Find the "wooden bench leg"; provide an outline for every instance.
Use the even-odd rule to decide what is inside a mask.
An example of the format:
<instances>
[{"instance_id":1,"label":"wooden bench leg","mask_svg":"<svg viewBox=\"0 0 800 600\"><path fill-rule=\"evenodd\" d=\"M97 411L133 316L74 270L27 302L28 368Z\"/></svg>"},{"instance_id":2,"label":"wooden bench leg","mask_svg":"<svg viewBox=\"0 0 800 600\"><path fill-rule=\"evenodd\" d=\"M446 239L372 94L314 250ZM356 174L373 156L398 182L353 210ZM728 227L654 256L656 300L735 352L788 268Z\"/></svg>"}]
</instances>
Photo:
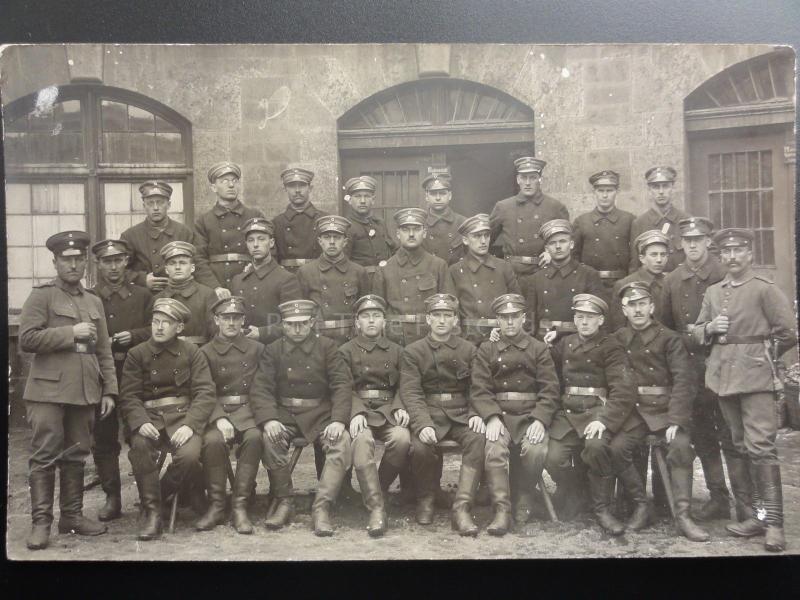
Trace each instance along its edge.
<instances>
[{"instance_id":1,"label":"wooden bench leg","mask_svg":"<svg viewBox=\"0 0 800 600\"><path fill-rule=\"evenodd\" d=\"M549 515L552 522L557 522L559 521L549 492L546 488L543 476L540 475L539 482L539 487L547 509Z\"/></svg>"},{"instance_id":2,"label":"wooden bench leg","mask_svg":"<svg viewBox=\"0 0 800 600\"><path fill-rule=\"evenodd\" d=\"M664 454L663 448L659 445L652 445L651 449L655 456L658 469L662 479L670 510L673 520L675 517L675 513L674 500L671 487L671 481Z\"/></svg>"}]
</instances>

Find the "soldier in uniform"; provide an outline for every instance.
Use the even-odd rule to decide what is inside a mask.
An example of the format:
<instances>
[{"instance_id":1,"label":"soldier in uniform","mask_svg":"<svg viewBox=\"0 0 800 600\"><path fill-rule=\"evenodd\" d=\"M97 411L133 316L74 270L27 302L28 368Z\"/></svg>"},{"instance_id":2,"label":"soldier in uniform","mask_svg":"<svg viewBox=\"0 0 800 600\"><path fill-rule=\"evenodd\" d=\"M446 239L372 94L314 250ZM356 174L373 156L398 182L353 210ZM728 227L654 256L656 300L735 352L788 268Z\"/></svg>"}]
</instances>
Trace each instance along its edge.
<instances>
[{"instance_id":1,"label":"soldier in uniform","mask_svg":"<svg viewBox=\"0 0 800 600\"><path fill-rule=\"evenodd\" d=\"M627 275L630 261L630 232L634 215L617 207L615 203L619 185L619 174L611 170L605 170L591 175L588 182L592 185L596 205L594 209L577 217L573 223L574 255L578 261L597 270L605 286L611 288L616 281Z\"/></svg>"},{"instance_id":2,"label":"soldier in uniform","mask_svg":"<svg viewBox=\"0 0 800 600\"><path fill-rule=\"evenodd\" d=\"M253 534L253 527L247 513L247 502L255 481L263 450L261 432L254 419L254 410L251 404L250 388L264 347L261 343L245 337L242 332L245 318L244 300L233 295L230 299L220 299L213 307L214 318L219 332L212 341L200 348L207 360L216 389L216 404L204 434L201 454L209 502L208 510L195 524L197 530L210 530L224 521L227 474L228 443L238 443L236 472L233 484L231 508L233 525L239 534Z\"/></svg>"},{"instance_id":3,"label":"soldier in uniform","mask_svg":"<svg viewBox=\"0 0 800 600\"><path fill-rule=\"evenodd\" d=\"M485 441L485 426L481 418L470 409L468 398L471 368L476 352L475 346L453 333L458 317L458 300L450 294L434 294L426 299L426 318L431 331L426 337L406 346L401 359L400 392L402 401L409 414L412 433L411 469L414 477L417 495L416 521L424 525L432 524L435 496L439 476L436 443L450 438L459 443L462 449L462 459L457 493L452 506L452 528L463 536L476 536L478 531L470 513L483 469Z\"/></svg>"},{"instance_id":4,"label":"soldier in uniform","mask_svg":"<svg viewBox=\"0 0 800 600\"><path fill-rule=\"evenodd\" d=\"M122 232L121 237L128 245L131 250L132 256L128 267L133 277L133 282L138 285L145 286L154 294L161 291L167 286L168 280L160 251L164 245L172 241L194 242L194 234L190 228L183 224L173 220L168 216L172 187L164 181L146 181L139 188L146 216L144 221ZM207 268L201 268L198 273L202 280L213 276L212 272L206 272Z\"/></svg>"},{"instance_id":5,"label":"soldier in uniform","mask_svg":"<svg viewBox=\"0 0 800 600\"><path fill-rule=\"evenodd\" d=\"M401 247L374 276L373 283L373 292L386 300L387 306L386 316L387 326L386 334L389 339L403 346L425 337L427 333L425 299L432 294L453 292L454 288L444 260L429 253L421 246L426 235L425 222L425 212L417 208L405 208L395 212L394 217L397 228L396 233Z\"/></svg>"},{"instance_id":6,"label":"soldier in uniform","mask_svg":"<svg viewBox=\"0 0 800 600\"><path fill-rule=\"evenodd\" d=\"M233 276L242 272L246 265L250 263L250 257L247 252L242 227L250 219L264 216L260 210L244 205L239 199L241 171L239 166L231 162L223 161L210 167L207 174L211 189L217 198L214 207L202 214L195 222L195 245L197 250L196 263L203 273L211 272L213 276L206 279L198 278L199 282L214 289L220 298L230 297L230 292Z\"/></svg>"},{"instance_id":7,"label":"soldier in uniform","mask_svg":"<svg viewBox=\"0 0 800 600\"><path fill-rule=\"evenodd\" d=\"M373 178L365 175L349 179L345 184L345 200L349 206L346 216L351 222L347 250L352 261L365 267L371 280L379 266L383 266L398 247L397 242L389 236L387 227L382 219L373 214L372 210L374 204L377 181Z\"/></svg>"},{"instance_id":8,"label":"soldier in uniform","mask_svg":"<svg viewBox=\"0 0 800 600\"><path fill-rule=\"evenodd\" d=\"M134 284L126 268L129 257L127 243L122 240L107 239L94 244L91 249L97 262L98 283L90 290L101 299L112 344L111 348L118 382L121 381L122 369L128 349L149 338L153 301L151 293L145 288ZM98 519L103 522L121 517L121 486L119 464L120 445L119 440L119 418L116 410L102 420L98 412L95 421L92 452L101 486L106 495L105 505L98 510Z\"/></svg>"},{"instance_id":9,"label":"soldier in uniform","mask_svg":"<svg viewBox=\"0 0 800 600\"><path fill-rule=\"evenodd\" d=\"M635 219L631 226L631 255L629 269L631 273L638 269L638 249L636 241L641 234L650 230L658 230L669 238L669 252L665 272L670 272L685 259L681 246L678 222L691 216L673 205L672 198L677 172L670 166L657 166L651 168L645 173L648 189L648 197L654 206Z\"/></svg>"},{"instance_id":10,"label":"soldier in uniform","mask_svg":"<svg viewBox=\"0 0 800 600\"><path fill-rule=\"evenodd\" d=\"M314 173L299 167L289 167L280 174L289 201L285 211L274 218L276 257L281 265L292 273L302 265L319 256L321 251L314 234L314 228L317 218L329 214L315 207L310 198Z\"/></svg>"},{"instance_id":11,"label":"soldier in uniform","mask_svg":"<svg viewBox=\"0 0 800 600\"><path fill-rule=\"evenodd\" d=\"M342 345L339 350L350 370L353 380L351 419L349 428L352 440L353 459L364 503L371 513L367 531L371 537L382 536L386 528L386 518L383 495L394 480L407 466L410 447L409 416L400 398L398 387L401 347L387 339L383 334L386 305L381 297L369 294L359 298L354 307L358 336ZM375 437L385 443L385 451L378 468L375 463Z\"/></svg>"},{"instance_id":12,"label":"soldier in uniform","mask_svg":"<svg viewBox=\"0 0 800 600\"><path fill-rule=\"evenodd\" d=\"M181 339L202 346L216 333L211 308L218 299L213 289L194 280L196 251L194 246L187 242L177 241L166 244L161 250L161 254L168 277L168 284L166 288L157 294L154 298L175 298L188 306L194 318L183 327Z\"/></svg>"},{"instance_id":13,"label":"soldier in uniform","mask_svg":"<svg viewBox=\"0 0 800 600\"><path fill-rule=\"evenodd\" d=\"M35 286L22 308L19 337L21 351L34 354L24 392L27 419L32 429L28 482L31 496L32 529L26 543L31 551L47 547L52 522L56 466L60 474L59 502L60 506L59 533L73 532L82 535L98 535L106 532L106 526L83 515L84 462L90 451L96 405L100 405L99 419L112 418L117 394L117 382L102 302L83 288L81 280L85 273L89 235L81 231L65 231L49 237L44 243L53 254L57 278Z\"/></svg>"},{"instance_id":14,"label":"soldier in uniform","mask_svg":"<svg viewBox=\"0 0 800 600\"><path fill-rule=\"evenodd\" d=\"M589 294L577 294L571 301L577 333L560 339L552 348L553 358L562 383L562 394L549 429L549 442L546 469L558 485L556 496L562 518L570 520L580 508L585 497L583 473L587 468L594 513L601 528L612 535L621 535L626 528L610 511L616 476L625 482L639 483L637 496L642 502L627 525L632 530L644 528L647 518L647 507L644 489L631 462L613 462L610 447L612 440L622 434L623 424L633 409L636 397L631 368L627 360L624 348L611 336L601 330L609 306L602 298Z\"/></svg>"},{"instance_id":15,"label":"soldier in uniform","mask_svg":"<svg viewBox=\"0 0 800 600\"><path fill-rule=\"evenodd\" d=\"M538 237L545 242L547 251L551 258L550 262L530 277L525 293L533 325L532 332L538 338L553 344L559 337L577 331L572 318L571 301L576 294L589 293L605 299L608 294L597 271L591 267L578 262L573 256L572 226L568 220L555 219L542 224Z\"/></svg>"},{"instance_id":16,"label":"soldier in uniform","mask_svg":"<svg viewBox=\"0 0 800 600\"><path fill-rule=\"evenodd\" d=\"M706 386L719 397L720 408L731 432L734 445L740 453L748 457L751 476L755 484L753 492L753 517L743 522L728 525L727 530L737 536L748 537L766 534L765 550L777 552L785 549L781 476L775 443L777 427L774 396L780 385L776 375L774 359L796 345L797 337L792 306L775 284L755 273L752 267L754 233L747 229L723 229L713 239L720 249L721 259L727 270L725 279L707 288L693 332L696 342L711 346L705 376Z\"/></svg>"},{"instance_id":17,"label":"soldier in uniform","mask_svg":"<svg viewBox=\"0 0 800 600\"><path fill-rule=\"evenodd\" d=\"M458 298L461 318L460 323L463 337L477 346L489 336L491 329L498 326L492 306L494 299L503 294L519 294L520 290L515 273L510 264L489 254L490 230L489 214L479 214L465 220L458 229L461 241L467 250L466 255L448 268L455 287L455 294Z\"/></svg>"},{"instance_id":18,"label":"soldier in uniform","mask_svg":"<svg viewBox=\"0 0 800 600\"><path fill-rule=\"evenodd\" d=\"M340 345L349 340L353 334L353 307L358 298L369 292L369 277L364 267L348 259L344 251L348 240L347 235L351 223L345 218L334 214L318 218L315 224L317 241L322 250L322 256L301 266L296 273L301 291L300 297L314 301L320 308L319 318L316 322L319 331Z\"/></svg>"},{"instance_id":19,"label":"soldier in uniform","mask_svg":"<svg viewBox=\"0 0 800 600\"><path fill-rule=\"evenodd\" d=\"M548 450L547 426L554 412L559 394L559 384L553 361L547 346L523 332L526 307L524 298L516 293L499 295L490 306L500 325L500 340L486 341L480 345L472 369L470 393L471 406L486 424L485 471L494 510L494 517L487 529L491 535L504 535L511 526L511 513L510 488L514 486L517 503L514 510L518 525L523 525L528 519L531 503L532 488L541 476ZM509 486L509 463L517 465L510 470L514 478ZM509 461L512 451L516 460Z\"/></svg>"},{"instance_id":20,"label":"soldier in uniform","mask_svg":"<svg viewBox=\"0 0 800 600\"><path fill-rule=\"evenodd\" d=\"M247 336L266 345L281 336L279 304L302 296L296 276L279 265L272 255L274 244L274 226L272 221L258 216L246 222L242 228L248 252L252 259L251 264L245 267L244 271L233 278L231 289L234 295L242 297L244 301L246 322L249 329Z\"/></svg>"},{"instance_id":21,"label":"soldier in uniform","mask_svg":"<svg viewBox=\"0 0 800 600\"><path fill-rule=\"evenodd\" d=\"M463 247L458 230L466 217L453 211L450 205L452 199L451 184L451 176L447 173L435 173L427 176L422 182L427 207L426 224L426 235L423 246L428 252L442 259L449 265L455 263L463 254Z\"/></svg>"},{"instance_id":22,"label":"soldier in uniform","mask_svg":"<svg viewBox=\"0 0 800 600\"><path fill-rule=\"evenodd\" d=\"M330 536L334 533L330 516L331 505L335 502L346 473L351 464L351 439L347 429L351 413L352 377L334 341L313 332L314 321L319 309L313 301L297 299L280 305L284 336L268 345L259 364L252 390L258 405L256 421L263 424L264 438L264 462L267 468L272 492L278 502L275 512L264 524L270 529L279 529L289 522L293 508L290 456L290 441L299 435L311 443L320 444L326 457L312 508L313 529L316 536Z\"/></svg>"}]
</instances>

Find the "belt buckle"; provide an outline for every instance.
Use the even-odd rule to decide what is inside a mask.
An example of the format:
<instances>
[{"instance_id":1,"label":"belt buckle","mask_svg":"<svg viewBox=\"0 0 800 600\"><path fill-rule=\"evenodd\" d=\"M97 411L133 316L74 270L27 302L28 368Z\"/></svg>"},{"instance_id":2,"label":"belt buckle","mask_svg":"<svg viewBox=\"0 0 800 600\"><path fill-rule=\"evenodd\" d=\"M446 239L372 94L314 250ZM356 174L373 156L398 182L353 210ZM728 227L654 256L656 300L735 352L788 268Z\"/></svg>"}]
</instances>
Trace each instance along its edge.
<instances>
[{"instance_id":1,"label":"belt buckle","mask_svg":"<svg viewBox=\"0 0 800 600\"><path fill-rule=\"evenodd\" d=\"M727 343L727 335L722 335L718 337L718 342L723 345Z\"/></svg>"},{"instance_id":2,"label":"belt buckle","mask_svg":"<svg viewBox=\"0 0 800 600\"><path fill-rule=\"evenodd\" d=\"M88 353L89 348L89 344L86 342L75 342L75 348L76 352L83 353Z\"/></svg>"}]
</instances>

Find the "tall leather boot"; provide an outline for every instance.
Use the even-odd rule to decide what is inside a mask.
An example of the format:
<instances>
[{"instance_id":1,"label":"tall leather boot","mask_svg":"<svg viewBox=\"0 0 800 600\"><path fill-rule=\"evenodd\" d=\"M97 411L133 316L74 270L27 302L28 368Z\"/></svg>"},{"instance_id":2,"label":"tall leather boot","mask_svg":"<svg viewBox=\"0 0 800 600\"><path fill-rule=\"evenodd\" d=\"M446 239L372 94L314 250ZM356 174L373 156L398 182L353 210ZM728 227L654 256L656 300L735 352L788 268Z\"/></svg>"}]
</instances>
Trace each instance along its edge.
<instances>
[{"instance_id":1,"label":"tall leather boot","mask_svg":"<svg viewBox=\"0 0 800 600\"><path fill-rule=\"evenodd\" d=\"M258 467L258 463L252 464L247 464L240 461L237 464L236 474L234 480L231 505L231 510L233 525L236 531L241 534L252 534L254 529L247 512L248 501L252 487L257 475Z\"/></svg>"},{"instance_id":2,"label":"tall leather boot","mask_svg":"<svg viewBox=\"0 0 800 600\"><path fill-rule=\"evenodd\" d=\"M504 536L511 527L511 508L510 495L509 476L505 469L496 467L484 470L485 480L488 485L492 505L494 512L494 516L487 528L489 534L495 536Z\"/></svg>"},{"instance_id":3,"label":"tall leather boot","mask_svg":"<svg viewBox=\"0 0 800 600\"><path fill-rule=\"evenodd\" d=\"M370 463L364 468L356 469L356 473L364 503L370 514L367 528L368 534L372 537L379 537L383 535L387 526L387 521L383 497L380 486L378 470L374 463Z\"/></svg>"},{"instance_id":4,"label":"tall leather boot","mask_svg":"<svg viewBox=\"0 0 800 600\"><path fill-rule=\"evenodd\" d=\"M610 534L615 536L620 535L625 532L625 526L611 513L610 509L614 490L615 480L614 476L603 476L589 471L588 476L593 503L593 509L598 523L603 530Z\"/></svg>"},{"instance_id":5,"label":"tall leather boot","mask_svg":"<svg viewBox=\"0 0 800 600\"><path fill-rule=\"evenodd\" d=\"M709 521L715 519L730 519L731 514L730 507L730 495L725 482L725 476L720 452L718 450L707 455L699 456L706 484L711 497L696 512L694 516L697 521Z\"/></svg>"},{"instance_id":6,"label":"tall leather boot","mask_svg":"<svg viewBox=\"0 0 800 600\"><path fill-rule=\"evenodd\" d=\"M452 528L462 536L476 536L479 531L473 520L471 513L471 509L480 479L480 472L473 467L462 464L460 470L459 482L457 492L452 506L451 521Z\"/></svg>"},{"instance_id":7,"label":"tall leather boot","mask_svg":"<svg viewBox=\"0 0 800 600\"><path fill-rule=\"evenodd\" d=\"M101 486L106 495L106 500L104 504L98 511L98 520L103 522L113 520L121 517L121 486L119 464L118 456L113 455L109 456L94 456L96 469L100 480Z\"/></svg>"},{"instance_id":8,"label":"tall leather boot","mask_svg":"<svg viewBox=\"0 0 800 600\"><path fill-rule=\"evenodd\" d=\"M622 482L627 493L633 508L632 513L628 519L626 526L628 530L637 531L645 528L649 523L651 518L650 509L645 490L644 485L639 473L634 465L630 464L627 468L616 475Z\"/></svg>"},{"instance_id":9,"label":"tall leather boot","mask_svg":"<svg viewBox=\"0 0 800 600\"><path fill-rule=\"evenodd\" d=\"M274 530L278 530L290 523L294 510L293 487L290 468L288 465L280 469L268 470L268 476L270 483L270 492L277 502L277 507L271 516L265 520L264 524L267 529Z\"/></svg>"},{"instance_id":10,"label":"tall leather boot","mask_svg":"<svg viewBox=\"0 0 800 600\"><path fill-rule=\"evenodd\" d=\"M554 495L554 502L558 508L559 519L565 521L572 521L578 516L585 505L585 486L580 482L583 477L583 472L579 471L577 467L571 467L563 470Z\"/></svg>"},{"instance_id":11,"label":"tall leather boot","mask_svg":"<svg viewBox=\"0 0 800 600\"><path fill-rule=\"evenodd\" d=\"M737 456L729 456L725 456L731 489L733 493L735 504L735 510L736 522L746 521L752 515L752 503L753 485L748 467L748 459Z\"/></svg>"},{"instance_id":12,"label":"tall leather boot","mask_svg":"<svg viewBox=\"0 0 800 600\"><path fill-rule=\"evenodd\" d=\"M158 470L142 475L136 475L136 480L139 493L142 512L142 519L140 528L137 536L139 540L148 541L156 539L160 537L163 530L163 526L161 513L162 505L161 487Z\"/></svg>"},{"instance_id":13,"label":"tall leather boot","mask_svg":"<svg viewBox=\"0 0 800 600\"><path fill-rule=\"evenodd\" d=\"M94 536L106 533L107 527L103 524L87 517L82 514L83 504L84 468L83 463L61 463L60 468L60 491L59 495L60 509L60 516L58 526L59 533L75 533L79 535Z\"/></svg>"},{"instance_id":14,"label":"tall leather boot","mask_svg":"<svg viewBox=\"0 0 800 600\"><path fill-rule=\"evenodd\" d=\"M55 471L53 467L42 469L34 467L28 476L31 500L31 506L32 528L26 542L27 547L32 550L39 550L47 547L53 518L53 511L55 476Z\"/></svg>"},{"instance_id":15,"label":"tall leather boot","mask_svg":"<svg viewBox=\"0 0 800 600\"><path fill-rule=\"evenodd\" d=\"M763 504L762 497L762 493L758 480L756 469L748 457L744 462L746 466L750 481L752 482L751 495L751 517L745 520L737 523L730 523L726 526L726 530L733 535L737 537L752 537L766 534L766 511Z\"/></svg>"},{"instance_id":16,"label":"tall leather boot","mask_svg":"<svg viewBox=\"0 0 800 600\"><path fill-rule=\"evenodd\" d=\"M208 531L213 529L218 525L223 523L225 519L225 510L227 471L226 466L219 466L215 465L205 467L207 496L209 502L206 512L199 518L195 524L195 529L199 531Z\"/></svg>"},{"instance_id":17,"label":"tall leather boot","mask_svg":"<svg viewBox=\"0 0 800 600\"><path fill-rule=\"evenodd\" d=\"M709 541L710 537L707 531L697 525L692 519L690 513L692 480L693 474L691 467L682 467L672 466L670 474L675 505L675 523L680 533L690 541L701 542Z\"/></svg>"},{"instance_id":18,"label":"tall leather boot","mask_svg":"<svg viewBox=\"0 0 800 600\"><path fill-rule=\"evenodd\" d=\"M388 493L389 488L402 470L384 459L382 459L378 467L378 475L380 487L384 494Z\"/></svg>"},{"instance_id":19,"label":"tall leather boot","mask_svg":"<svg viewBox=\"0 0 800 600\"><path fill-rule=\"evenodd\" d=\"M334 531L331 519L330 511L337 498L343 482L346 472L341 466L326 460L319 482L317 492L312 507L312 519L314 534L321 537L328 537L333 535Z\"/></svg>"},{"instance_id":20,"label":"tall leather boot","mask_svg":"<svg viewBox=\"0 0 800 600\"><path fill-rule=\"evenodd\" d=\"M778 464L769 464L767 465L757 465L760 487L766 513L766 519L767 525L766 529L765 550L772 552L783 552L786 546L783 527L783 501L780 468Z\"/></svg>"}]
</instances>

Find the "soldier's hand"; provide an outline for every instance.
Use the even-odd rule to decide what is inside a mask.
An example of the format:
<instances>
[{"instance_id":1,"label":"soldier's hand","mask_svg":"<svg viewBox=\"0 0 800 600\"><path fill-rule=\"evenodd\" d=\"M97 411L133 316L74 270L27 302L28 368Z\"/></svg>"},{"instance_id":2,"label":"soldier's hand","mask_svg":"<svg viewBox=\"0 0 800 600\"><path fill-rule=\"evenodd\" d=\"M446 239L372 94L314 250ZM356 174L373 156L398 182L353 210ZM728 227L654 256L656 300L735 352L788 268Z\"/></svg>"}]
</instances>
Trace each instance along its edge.
<instances>
[{"instance_id":1,"label":"soldier's hand","mask_svg":"<svg viewBox=\"0 0 800 600\"><path fill-rule=\"evenodd\" d=\"M486 434L486 426L484 422L480 417L476 415L470 418L468 422L470 427L475 433L482 434Z\"/></svg>"},{"instance_id":2,"label":"soldier's hand","mask_svg":"<svg viewBox=\"0 0 800 600\"><path fill-rule=\"evenodd\" d=\"M285 438L288 430L286 428L279 420L270 420L264 424L263 429L265 435L271 443L276 444Z\"/></svg>"},{"instance_id":3,"label":"soldier's hand","mask_svg":"<svg viewBox=\"0 0 800 600\"><path fill-rule=\"evenodd\" d=\"M527 427L526 435L532 444L537 444L541 443L544 439L545 433L546 431L543 423L538 420L534 420L528 428Z\"/></svg>"},{"instance_id":4,"label":"soldier's hand","mask_svg":"<svg viewBox=\"0 0 800 600\"><path fill-rule=\"evenodd\" d=\"M728 332L729 328L729 320L728 316L724 315L719 315L708 323L706 331L710 334L724 334Z\"/></svg>"},{"instance_id":5,"label":"soldier's hand","mask_svg":"<svg viewBox=\"0 0 800 600\"><path fill-rule=\"evenodd\" d=\"M102 396L101 400L100 411L100 419L102 420L106 418L113 410L115 406L115 402L113 398L109 396Z\"/></svg>"},{"instance_id":6,"label":"soldier's hand","mask_svg":"<svg viewBox=\"0 0 800 600\"><path fill-rule=\"evenodd\" d=\"M494 342L496 342L500 340L500 329L496 327L491 329L489 337L489 341Z\"/></svg>"},{"instance_id":7,"label":"soldier's hand","mask_svg":"<svg viewBox=\"0 0 800 600\"><path fill-rule=\"evenodd\" d=\"M93 323L87 322L81 322L73 326L73 335L75 340L90 340L95 338L97 334L97 328Z\"/></svg>"},{"instance_id":8,"label":"soldier's hand","mask_svg":"<svg viewBox=\"0 0 800 600\"><path fill-rule=\"evenodd\" d=\"M606 426L602 422L598 421L592 421L585 427L584 434L586 439L601 438L603 433L606 429Z\"/></svg>"},{"instance_id":9,"label":"soldier's hand","mask_svg":"<svg viewBox=\"0 0 800 600\"><path fill-rule=\"evenodd\" d=\"M248 338L253 339L257 341L261 340L260 339L259 329L256 327L250 326L246 334L244 335Z\"/></svg>"},{"instance_id":10,"label":"soldier's hand","mask_svg":"<svg viewBox=\"0 0 800 600\"><path fill-rule=\"evenodd\" d=\"M193 436L194 432L188 425L183 425L177 429L170 439L171 444L176 448L179 448L183 445Z\"/></svg>"},{"instance_id":11,"label":"soldier's hand","mask_svg":"<svg viewBox=\"0 0 800 600\"><path fill-rule=\"evenodd\" d=\"M496 442L505 432L505 428L501 418L496 415L491 416L486 424L486 437L489 441Z\"/></svg>"},{"instance_id":12,"label":"soldier's hand","mask_svg":"<svg viewBox=\"0 0 800 600\"><path fill-rule=\"evenodd\" d=\"M334 443L338 441L345 429L344 423L338 422L331 422L325 429L322 436L327 438Z\"/></svg>"},{"instance_id":13,"label":"soldier's hand","mask_svg":"<svg viewBox=\"0 0 800 600\"><path fill-rule=\"evenodd\" d=\"M419 436L420 441L428 445L433 445L438 442L435 430L431 427L425 427L420 431Z\"/></svg>"},{"instance_id":14,"label":"soldier's hand","mask_svg":"<svg viewBox=\"0 0 800 600\"><path fill-rule=\"evenodd\" d=\"M138 433L144 437L158 442L160 435L159 431L152 423L148 422L139 427Z\"/></svg>"},{"instance_id":15,"label":"soldier's hand","mask_svg":"<svg viewBox=\"0 0 800 600\"><path fill-rule=\"evenodd\" d=\"M126 346L130 345L132 341L132 335L130 331L117 332L113 337L113 341L121 345Z\"/></svg>"},{"instance_id":16,"label":"soldier's hand","mask_svg":"<svg viewBox=\"0 0 800 600\"><path fill-rule=\"evenodd\" d=\"M146 275L146 287L152 291L157 292L163 290L166 286L168 282L168 278L156 276L151 272Z\"/></svg>"},{"instance_id":17,"label":"soldier's hand","mask_svg":"<svg viewBox=\"0 0 800 600\"><path fill-rule=\"evenodd\" d=\"M218 287L214 289L218 299L227 299L231 297L231 292L227 289L223 287Z\"/></svg>"},{"instance_id":18,"label":"soldier's hand","mask_svg":"<svg viewBox=\"0 0 800 600\"><path fill-rule=\"evenodd\" d=\"M225 442L227 443L234 438L234 428L232 424L228 419L223 417L216 420L216 426L222 435Z\"/></svg>"},{"instance_id":19,"label":"soldier's hand","mask_svg":"<svg viewBox=\"0 0 800 600\"><path fill-rule=\"evenodd\" d=\"M678 431L679 427L678 425L670 425L666 430L666 440L667 444L671 443L675 438Z\"/></svg>"},{"instance_id":20,"label":"soldier's hand","mask_svg":"<svg viewBox=\"0 0 800 600\"><path fill-rule=\"evenodd\" d=\"M556 338L558 334L559 333L555 330L549 330L551 331L547 331L543 337L543 340L546 344L551 345Z\"/></svg>"},{"instance_id":21,"label":"soldier's hand","mask_svg":"<svg viewBox=\"0 0 800 600\"><path fill-rule=\"evenodd\" d=\"M547 265L551 262L551 257L549 253L545 250L539 255L539 261L538 265L539 267L543 267Z\"/></svg>"},{"instance_id":22,"label":"soldier's hand","mask_svg":"<svg viewBox=\"0 0 800 600\"><path fill-rule=\"evenodd\" d=\"M358 414L352 418L349 426L350 434L352 438L356 438L360 432L364 430L367 426L367 422L366 417L362 414Z\"/></svg>"},{"instance_id":23,"label":"soldier's hand","mask_svg":"<svg viewBox=\"0 0 800 600\"><path fill-rule=\"evenodd\" d=\"M410 418L408 412L404 409L396 409L393 413L394 418L399 426L407 428L410 422Z\"/></svg>"}]
</instances>

